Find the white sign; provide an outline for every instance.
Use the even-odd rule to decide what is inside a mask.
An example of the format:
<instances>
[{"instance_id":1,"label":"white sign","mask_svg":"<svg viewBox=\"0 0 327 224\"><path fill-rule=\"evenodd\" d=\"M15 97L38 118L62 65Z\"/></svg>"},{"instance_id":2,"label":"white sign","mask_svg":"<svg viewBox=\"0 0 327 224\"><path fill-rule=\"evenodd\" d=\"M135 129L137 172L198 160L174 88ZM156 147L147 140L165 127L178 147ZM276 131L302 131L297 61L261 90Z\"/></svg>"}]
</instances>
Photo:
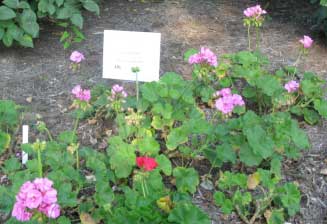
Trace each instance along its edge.
<instances>
[{"instance_id":1,"label":"white sign","mask_svg":"<svg viewBox=\"0 0 327 224\"><path fill-rule=\"evenodd\" d=\"M138 74L138 80L143 82L158 81L159 79L160 57L160 49L161 33L136 32L126 31L104 30L104 37L103 60L103 78L126 80L136 81L136 77L134 73L132 73L132 67L137 67L141 70Z\"/></svg>"},{"instance_id":2,"label":"white sign","mask_svg":"<svg viewBox=\"0 0 327 224\"><path fill-rule=\"evenodd\" d=\"M23 125L22 128L22 136L23 134L22 140L22 144L24 144L28 143L28 138L29 126L27 125ZM28 160L28 154L26 152L22 151L22 164L26 164Z\"/></svg>"}]
</instances>

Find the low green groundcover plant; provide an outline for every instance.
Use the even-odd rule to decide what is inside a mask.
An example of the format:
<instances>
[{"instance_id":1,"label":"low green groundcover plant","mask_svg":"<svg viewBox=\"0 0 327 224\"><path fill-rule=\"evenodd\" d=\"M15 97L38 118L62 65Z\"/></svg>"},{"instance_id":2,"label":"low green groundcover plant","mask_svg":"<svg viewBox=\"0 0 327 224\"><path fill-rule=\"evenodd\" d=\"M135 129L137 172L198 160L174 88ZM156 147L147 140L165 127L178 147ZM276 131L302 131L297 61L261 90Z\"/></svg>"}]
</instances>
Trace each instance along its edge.
<instances>
[{"instance_id":1,"label":"low green groundcover plant","mask_svg":"<svg viewBox=\"0 0 327 224\"><path fill-rule=\"evenodd\" d=\"M292 65L288 65L273 72L269 70L267 57L260 53L259 29L263 24L265 11L256 6L245 10L245 25L248 29L250 39L252 27L256 28L256 47L254 52L249 41L249 50L220 56L219 60L210 49L203 47L200 51L192 49L185 53L185 60L193 65L192 80L185 80L178 74L171 72L164 74L158 82L146 83L140 86L136 81L136 94L126 91L123 86L116 84L111 87L97 86L90 90L79 85L72 88L74 126L54 137L43 121L38 121L36 127L44 138L20 147L31 155L26 165L22 165L15 153L5 153L10 144L10 135L18 124L19 116L16 105L9 101L0 101L0 154L4 159L0 172L6 176L6 184L0 186L0 210L5 223L66 223L163 224L211 224L210 218L202 209L193 203L192 197L200 187L212 192L212 202L220 212L226 215L234 213L246 224L258 223L283 224L300 210L301 193L296 183L288 182L282 174L283 160L299 158L302 150L310 148L308 137L298 123L302 121L314 126L327 116L327 103L324 99L323 80L311 72L300 73L296 67L301 57L308 53L313 41L307 36L300 40L299 59ZM111 121L113 125L102 136L108 142L101 150L82 145L77 134L79 123L87 119L89 124ZM73 70L77 73L85 57L80 52L73 52L70 58ZM211 164L199 173L198 163ZM132 71L137 77L139 69L134 67Z\"/></svg>"},{"instance_id":2,"label":"low green groundcover plant","mask_svg":"<svg viewBox=\"0 0 327 224\"><path fill-rule=\"evenodd\" d=\"M63 33L60 40L64 45L65 48L69 47L72 42L79 42L84 39L84 35L78 30L83 28L83 21L82 10L86 10L99 15L99 7L96 0L32 0L28 1L22 0L4 0L0 2L0 39L4 45L8 47L12 46L14 42L26 47L33 47L33 39L38 37L40 28L39 25L40 20L46 18L51 21L55 22L59 25L69 29Z\"/></svg>"}]
</instances>

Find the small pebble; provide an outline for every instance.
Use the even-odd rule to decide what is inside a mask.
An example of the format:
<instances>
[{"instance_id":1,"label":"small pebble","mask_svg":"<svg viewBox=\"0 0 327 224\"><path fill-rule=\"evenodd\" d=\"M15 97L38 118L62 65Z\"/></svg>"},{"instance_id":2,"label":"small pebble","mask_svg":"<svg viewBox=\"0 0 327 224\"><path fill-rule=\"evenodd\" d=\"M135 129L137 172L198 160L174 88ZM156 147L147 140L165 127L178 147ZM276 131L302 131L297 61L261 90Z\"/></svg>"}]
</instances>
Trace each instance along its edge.
<instances>
[{"instance_id":1,"label":"small pebble","mask_svg":"<svg viewBox=\"0 0 327 224\"><path fill-rule=\"evenodd\" d=\"M320 174L325 175L327 176L327 167L326 169L322 169L320 172Z\"/></svg>"}]
</instances>

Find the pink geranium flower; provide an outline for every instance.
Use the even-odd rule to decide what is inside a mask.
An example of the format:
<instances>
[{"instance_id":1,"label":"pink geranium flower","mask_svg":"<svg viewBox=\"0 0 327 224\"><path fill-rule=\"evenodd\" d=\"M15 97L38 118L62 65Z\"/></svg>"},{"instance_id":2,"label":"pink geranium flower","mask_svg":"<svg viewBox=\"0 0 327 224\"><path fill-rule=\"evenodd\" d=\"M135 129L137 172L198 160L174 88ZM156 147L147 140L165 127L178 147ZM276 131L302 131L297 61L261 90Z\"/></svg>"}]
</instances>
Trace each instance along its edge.
<instances>
[{"instance_id":1,"label":"pink geranium flower","mask_svg":"<svg viewBox=\"0 0 327 224\"><path fill-rule=\"evenodd\" d=\"M27 212L25 207L22 203L16 202L14 205L12 212L12 216L16 218L18 220L23 222L25 221L29 221L31 219L32 215L32 213L31 212Z\"/></svg>"},{"instance_id":2,"label":"pink geranium flower","mask_svg":"<svg viewBox=\"0 0 327 224\"><path fill-rule=\"evenodd\" d=\"M200 52L189 57L189 63L192 64L197 64L206 63L210 65L215 67L219 64L217 62L217 57L209 48L201 47Z\"/></svg>"},{"instance_id":3,"label":"pink geranium flower","mask_svg":"<svg viewBox=\"0 0 327 224\"><path fill-rule=\"evenodd\" d=\"M126 98L128 95L126 91L125 92L124 87L117 84L113 85L113 86L111 90L111 100L113 100L121 98Z\"/></svg>"},{"instance_id":4,"label":"pink geranium flower","mask_svg":"<svg viewBox=\"0 0 327 224\"><path fill-rule=\"evenodd\" d=\"M54 219L60 216L60 208L58 204L52 204L48 205L45 209L45 210L44 214L48 217Z\"/></svg>"},{"instance_id":5,"label":"pink geranium flower","mask_svg":"<svg viewBox=\"0 0 327 224\"><path fill-rule=\"evenodd\" d=\"M296 81L292 80L290 81L284 85L284 87L289 93L297 91L299 87L299 83Z\"/></svg>"},{"instance_id":6,"label":"pink geranium flower","mask_svg":"<svg viewBox=\"0 0 327 224\"><path fill-rule=\"evenodd\" d=\"M89 101L91 98L91 91L88 89L82 89L80 85L77 85L72 89L71 93L72 91L72 93L75 97L76 98L82 101L89 102Z\"/></svg>"},{"instance_id":7,"label":"pink geranium flower","mask_svg":"<svg viewBox=\"0 0 327 224\"><path fill-rule=\"evenodd\" d=\"M84 60L85 60L85 58L83 54L84 53L82 53L78 51L73 51L70 56L70 60L75 63L79 63Z\"/></svg>"},{"instance_id":8,"label":"pink geranium flower","mask_svg":"<svg viewBox=\"0 0 327 224\"><path fill-rule=\"evenodd\" d=\"M303 39L301 39L298 41L302 44L304 48L310 48L312 46L313 42L313 39L312 41L311 37L304 35Z\"/></svg>"},{"instance_id":9,"label":"pink geranium flower","mask_svg":"<svg viewBox=\"0 0 327 224\"><path fill-rule=\"evenodd\" d=\"M57 203L57 192L52 186L53 182L46 178L36 178L33 182L27 181L21 186L20 190L16 196L16 202L13 207L12 216L16 218L17 220L22 221L29 221L33 215L33 211L37 210L45 215L50 218L55 218L59 217L60 213L60 208Z\"/></svg>"},{"instance_id":10,"label":"pink geranium flower","mask_svg":"<svg viewBox=\"0 0 327 224\"><path fill-rule=\"evenodd\" d=\"M231 89L229 88L224 88L214 93L214 97L219 99L216 99L215 104L216 109L223 113L224 114L229 114L233 111L236 106L244 106L245 104L243 100L242 96L241 96L237 94L232 94Z\"/></svg>"},{"instance_id":11,"label":"pink geranium flower","mask_svg":"<svg viewBox=\"0 0 327 224\"><path fill-rule=\"evenodd\" d=\"M262 9L260 5L255 5L257 6L250 7L244 10L244 12L243 12L245 16L249 18L253 18L257 19L261 16L267 13L266 11Z\"/></svg>"}]
</instances>

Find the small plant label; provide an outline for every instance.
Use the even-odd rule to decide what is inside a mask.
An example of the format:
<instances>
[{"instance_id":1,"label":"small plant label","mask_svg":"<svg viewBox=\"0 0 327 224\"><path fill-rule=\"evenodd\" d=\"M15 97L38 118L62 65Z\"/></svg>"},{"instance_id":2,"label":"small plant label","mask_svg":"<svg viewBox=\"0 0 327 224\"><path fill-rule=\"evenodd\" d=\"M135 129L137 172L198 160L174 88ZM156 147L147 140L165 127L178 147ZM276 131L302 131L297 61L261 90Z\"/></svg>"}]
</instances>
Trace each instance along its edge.
<instances>
[{"instance_id":1,"label":"small plant label","mask_svg":"<svg viewBox=\"0 0 327 224\"><path fill-rule=\"evenodd\" d=\"M22 139L22 143L24 144L28 143L28 138L29 126L27 125L23 125L22 128L23 135ZM22 164L26 164L28 160L28 154L26 152L22 151Z\"/></svg>"},{"instance_id":2,"label":"small plant label","mask_svg":"<svg viewBox=\"0 0 327 224\"><path fill-rule=\"evenodd\" d=\"M104 35L103 62L103 78L126 80L136 81L135 73L132 72L132 68L137 67L141 70L138 74L138 81L146 82L157 81L159 80L160 54L161 33L140 32L105 30Z\"/></svg>"}]
</instances>

